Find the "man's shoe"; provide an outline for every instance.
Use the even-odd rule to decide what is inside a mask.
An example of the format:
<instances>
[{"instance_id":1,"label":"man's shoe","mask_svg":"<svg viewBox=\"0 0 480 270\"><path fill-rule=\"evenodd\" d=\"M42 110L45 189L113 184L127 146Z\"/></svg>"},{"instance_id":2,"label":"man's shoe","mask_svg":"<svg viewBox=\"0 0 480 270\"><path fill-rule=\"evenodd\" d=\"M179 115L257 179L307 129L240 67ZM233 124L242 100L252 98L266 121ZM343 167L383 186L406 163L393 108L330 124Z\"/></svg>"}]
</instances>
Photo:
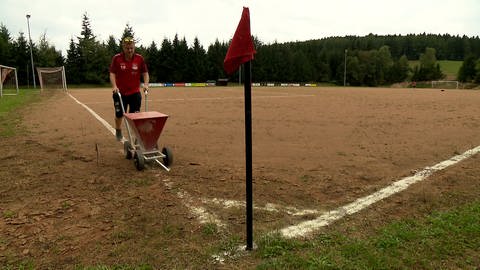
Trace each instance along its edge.
<instances>
[{"instance_id":1,"label":"man's shoe","mask_svg":"<svg viewBox=\"0 0 480 270\"><path fill-rule=\"evenodd\" d=\"M116 129L116 137L117 141L121 141L122 139L123 138L121 129Z\"/></svg>"}]
</instances>

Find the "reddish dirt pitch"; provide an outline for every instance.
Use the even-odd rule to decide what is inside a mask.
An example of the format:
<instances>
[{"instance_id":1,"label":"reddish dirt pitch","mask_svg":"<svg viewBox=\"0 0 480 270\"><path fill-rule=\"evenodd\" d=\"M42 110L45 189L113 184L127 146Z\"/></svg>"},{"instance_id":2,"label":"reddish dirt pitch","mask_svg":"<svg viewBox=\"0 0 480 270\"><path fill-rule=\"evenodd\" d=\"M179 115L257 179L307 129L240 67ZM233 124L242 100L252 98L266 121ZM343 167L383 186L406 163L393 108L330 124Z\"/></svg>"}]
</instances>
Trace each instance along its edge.
<instances>
[{"instance_id":1,"label":"reddish dirt pitch","mask_svg":"<svg viewBox=\"0 0 480 270\"><path fill-rule=\"evenodd\" d=\"M174 165L169 173L157 166L151 166L141 172L136 171L133 161L125 159L122 146L107 128L67 94L48 91L42 94L41 101L23 112L22 135L1 140L0 145L3 150L0 172L0 209L4 216L0 220L0 261L5 264L22 260L32 260L39 268L105 264L137 264L146 263L160 267L190 267L192 263L200 265L212 263L211 252L203 247L219 245L219 237L204 232L205 223L217 223L219 234L244 238L245 220L243 207L226 206L230 201L245 201L244 113L243 88L157 88L150 90L147 108L170 115L158 144L170 147L174 155ZM423 89L319 88L252 88L254 204L257 208L254 212L255 236L318 217L324 211L333 209L372 193L406 176L480 145L480 93L476 91ZM458 194L471 194L462 198L466 200L479 195L476 164L479 157L475 156L410 187L405 193L385 200L354 216L336 223L343 226L352 219L367 226L401 216L409 216L427 201L436 201L445 192L454 187ZM68 92L113 126L113 109L110 89L75 89ZM290 212L305 209L318 211L294 216ZM239 268L247 267L255 262L250 261Z\"/></svg>"}]
</instances>

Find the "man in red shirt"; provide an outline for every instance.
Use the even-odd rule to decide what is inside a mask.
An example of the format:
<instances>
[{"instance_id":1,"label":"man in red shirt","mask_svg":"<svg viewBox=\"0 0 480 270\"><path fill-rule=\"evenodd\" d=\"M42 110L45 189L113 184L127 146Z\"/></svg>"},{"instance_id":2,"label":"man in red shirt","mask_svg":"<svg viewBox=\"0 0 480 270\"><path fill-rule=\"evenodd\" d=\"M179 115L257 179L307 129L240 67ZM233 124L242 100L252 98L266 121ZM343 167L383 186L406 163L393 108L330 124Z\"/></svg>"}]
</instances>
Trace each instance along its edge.
<instances>
[{"instance_id":1,"label":"man in red shirt","mask_svg":"<svg viewBox=\"0 0 480 270\"><path fill-rule=\"evenodd\" d=\"M118 92L120 92L125 112L128 110L129 113L138 112L140 111L142 96L140 90L140 80L143 76L143 89L146 93L149 88L149 75L147 67L143 57L139 54L135 53L135 43L133 37L125 37L122 42L122 46L123 52L113 56L109 70L110 74L110 80L113 90L113 95L115 110L115 121L116 137L118 141L122 140L121 124L123 119L123 113L119 101Z\"/></svg>"}]
</instances>

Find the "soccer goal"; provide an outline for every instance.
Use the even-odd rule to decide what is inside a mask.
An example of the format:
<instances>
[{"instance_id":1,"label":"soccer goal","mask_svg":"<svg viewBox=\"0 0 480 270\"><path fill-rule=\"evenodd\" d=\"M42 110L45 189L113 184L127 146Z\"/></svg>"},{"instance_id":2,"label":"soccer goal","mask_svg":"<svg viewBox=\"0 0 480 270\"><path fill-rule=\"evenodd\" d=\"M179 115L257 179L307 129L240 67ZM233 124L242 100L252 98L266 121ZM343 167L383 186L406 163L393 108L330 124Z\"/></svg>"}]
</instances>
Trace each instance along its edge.
<instances>
[{"instance_id":1,"label":"soccer goal","mask_svg":"<svg viewBox=\"0 0 480 270\"><path fill-rule=\"evenodd\" d=\"M46 89L63 89L65 92L67 89L67 85L66 81L65 70L63 66L59 67L37 67L37 71L40 84L41 88L41 90Z\"/></svg>"},{"instance_id":2,"label":"soccer goal","mask_svg":"<svg viewBox=\"0 0 480 270\"><path fill-rule=\"evenodd\" d=\"M0 97L3 97L3 95L18 95L19 91L18 84L17 69L12 67L2 65L0 65Z\"/></svg>"},{"instance_id":3,"label":"soccer goal","mask_svg":"<svg viewBox=\"0 0 480 270\"><path fill-rule=\"evenodd\" d=\"M431 87L434 88L443 88L454 89L458 89L459 87L459 82L457 81L431 81Z\"/></svg>"}]
</instances>

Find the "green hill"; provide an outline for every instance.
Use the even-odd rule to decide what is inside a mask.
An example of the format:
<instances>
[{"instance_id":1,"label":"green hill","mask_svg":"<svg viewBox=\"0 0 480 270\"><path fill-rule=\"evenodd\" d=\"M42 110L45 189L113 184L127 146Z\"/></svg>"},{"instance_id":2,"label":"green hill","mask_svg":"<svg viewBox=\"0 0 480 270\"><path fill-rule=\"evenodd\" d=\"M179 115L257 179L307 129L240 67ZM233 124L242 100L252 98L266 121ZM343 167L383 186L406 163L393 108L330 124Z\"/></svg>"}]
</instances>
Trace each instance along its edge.
<instances>
[{"instance_id":1,"label":"green hill","mask_svg":"<svg viewBox=\"0 0 480 270\"><path fill-rule=\"evenodd\" d=\"M440 65L441 70L446 76L445 80L457 80L457 75L460 68L463 62L464 61L439 60L437 61ZM409 64L411 68L419 64L419 61L409 61Z\"/></svg>"}]
</instances>

